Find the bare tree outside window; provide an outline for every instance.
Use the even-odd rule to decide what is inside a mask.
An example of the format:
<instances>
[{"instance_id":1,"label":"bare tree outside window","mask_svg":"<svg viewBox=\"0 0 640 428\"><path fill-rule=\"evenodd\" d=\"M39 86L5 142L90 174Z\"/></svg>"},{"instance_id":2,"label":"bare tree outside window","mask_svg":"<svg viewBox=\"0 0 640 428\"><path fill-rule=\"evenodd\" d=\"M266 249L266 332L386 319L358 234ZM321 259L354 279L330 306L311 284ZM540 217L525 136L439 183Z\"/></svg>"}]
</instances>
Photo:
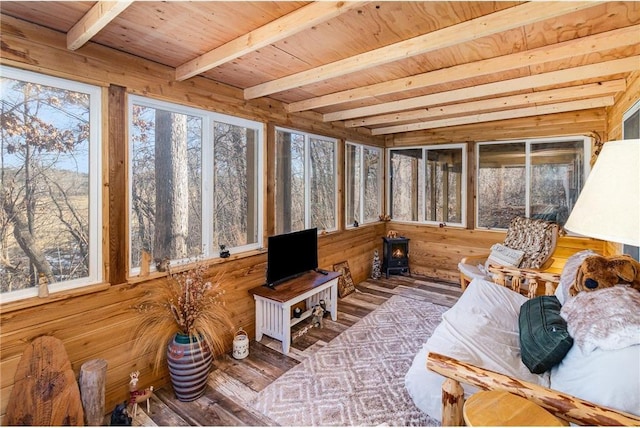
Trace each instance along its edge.
<instances>
[{"instance_id":1,"label":"bare tree outside window","mask_svg":"<svg viewBox=\"0 0 640 428\"><path fill-rule=\"evenodd\" d=\"M466 191L466 157L463 143L437 146L427 146L416 148L390 149L390 194L391 199L390 214L394 220L452 224L464 226L465 197Z\"/></svg>"},{"instance_id":2,"label":"bare tree outside window","mask_svg":"<svg viewBox=\"0 0 640 428\"><path fill-rule=\"evenodd\" d=\"M332 230L336 228L336 195L335 166L335 142L323 140L315 138L310 138L309 142L310 154L310 172L311 222L310 227L316 227L320 230Z\"/></svg>"},{"instance_id":3,"label":"bare tree outside window","mask_svg":"<svg viewBox=\"0 0 640 428\"><path fill-rule=\"evenodd\" d=\"M258 242L257 193L256 166L257 152L257 131L246 127L216 122L214 136L214 189L213 244L217 249L221 244L230 247L238 247Z\"/></svg>"},{"instance_id":4,"label":"bare tree outside window","mask_svg":"<svg viewBox=\"0 0 640 428\"><path fill-rule=\"evenodd\" d=\"M424 168L424 162L422 158L422 149L404 149L390 151L390 187L391 199L390 214L394 220L407 221L419 221L423 216L420 201L422 198L422 192L423 186L420 186L420 173Z\"/></svg>"},{"instance_id":5,"label":"bare tree outside window","mask_svg":"<svg viewBox=\"0 0 640 428\"><path fill-rule=\"evenodd\" d=\"M356 222L360 224L377 221L382 212L381 175L382 168L381 149L348 142L345 148L345 219L348 227Z\"/></svg>"},{"instance_id":6,"label":"bare tree outside window","mask_svg":"<svg viewBox=\"0 0 640 428\"><path fill-rule=\"evenodd\" d=\"M382 175L382 153L380 149L376 149L364 147L363 151L364 155L363 163L364 189L363 201L364 209L364 223L369 222L378 221L379 217L382 212L382 195L381 191Z\"/></svg>"},{"instance_id":7,"label":"bare tree outside window","mask_svg":"<svg viewBox=\"0 0 640 428\"><path fill-rule=\"evenodd\" d=\"M167 258L171 260L197 256L201 253L201 165L202 119L197 117L141 105L134 105L132 123L132 179L131 193L132 203L131 228L131 267L139 267L141 251L146 251L157 261Z\"/></svg>"},{"instance_id":8,"label":"bare tree outside window","mask_svg":"<svg viewBox=\"0 0 640 428\"><path fill-rule=\"evenodd\" d=\"M347 144L345 148L345 162L346 184L345 188L346 196L345 210L346 216L346 222L347 226L355 224L353 222L363 223L361 216L362 190L362 146L351 144Z\"/></svg>"},{"instance_id":9,"label":"bare tree outside window","mask_svg":"<svg viewBox=\"0 0 640 428\"><path fill-rule=\"evenodd\" d=\"M156 262L165 259L177 262L186 262L198 257L217 256L222 244L227 250L259 248L262 211L259 197L261 169L261 134L262 124L193 108L132 96L130 108L132 119L130 136L131 154L131 268L139 268L142 251L148 252Z\"/></svg>"},{"instance_id":10,"label":"bare tree outside window","mask_svg":"<svg viewBox=\"0 0 640 428\"><path fill-rule=\"evenodd\" d=\"M478 152L478 190L477 205L478 227L497 228L506 229L513 218L519 216L548 220L563 225L571 210L584 183L586 154L584 138L555 141L532 141L480 144Z\"/></svg>"},{"instance_id":11,"label":"bare tree outside window","mask_svg":"<svg viewBox=\"0 0 640 428\"><path fill-rule=\"evenodd\" d=\"M276 233L286 233L316 226L319 230L334 230L336 226L336 173L335 162L336 144L335 140L325 139L299 132L277 129L276 134L276 182L275 186L276 200Z\"/></svg>"},{"instance_id":12,"label":"bare tree outside window","mask_svg":"<svg viewBox=\"0 0 640 428\"><path fill-rule=\"evenodd\" d=\"M0 202L0 285L3 293L36 286L40 277L51 283L69 281L89 276L90 258L90 156L89 152L91 99L89 93L2 76L1 136L0 169L1 179Z\"/></svg>"}]
</instances>

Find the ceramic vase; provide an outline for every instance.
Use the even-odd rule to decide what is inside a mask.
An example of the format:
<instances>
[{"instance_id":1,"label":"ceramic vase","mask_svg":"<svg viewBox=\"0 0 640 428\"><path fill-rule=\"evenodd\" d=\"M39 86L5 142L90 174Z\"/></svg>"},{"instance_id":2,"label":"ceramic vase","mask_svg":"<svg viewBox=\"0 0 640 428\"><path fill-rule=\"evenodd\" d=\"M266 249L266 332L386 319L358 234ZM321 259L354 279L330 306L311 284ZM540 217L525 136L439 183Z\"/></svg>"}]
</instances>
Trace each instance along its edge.
<instances>
[{"instance_id":1,"label":"ceramic vase","mask_svg":"<svg viewBox=\"0 0 640 428\"><path fill-rule=\"evenodd\" d=\"M211 352L207 345L201 342L196 338L181 334L176 334L168 346L167 353L168 367L173 388L177 399L184 402L192 401L203 395L207 385L208 376L211 370L213 357Z\"/></svg>"}]
</instances>

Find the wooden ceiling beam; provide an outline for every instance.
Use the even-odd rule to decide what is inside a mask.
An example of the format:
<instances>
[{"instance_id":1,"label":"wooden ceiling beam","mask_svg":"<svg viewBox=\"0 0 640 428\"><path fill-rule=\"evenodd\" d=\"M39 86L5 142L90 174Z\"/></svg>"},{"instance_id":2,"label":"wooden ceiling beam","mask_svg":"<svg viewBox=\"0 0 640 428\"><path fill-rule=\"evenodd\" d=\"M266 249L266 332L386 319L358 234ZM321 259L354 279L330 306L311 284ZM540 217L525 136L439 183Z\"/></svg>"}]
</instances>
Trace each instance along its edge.
<instances>
[{"instance_id":1,"label":"wooden ceiling beam","mask_svg":"<svg viewBox=\"0 0 640 428\"><path fill-rule=\"evenodd\" d=\"M278 79L244 89L244 99L252 99L325 80L429 52L435 50L478 39L487 36L595 6L602 2L584 2L548 2L542 7L536 2L529 2L483 16L383 47L328 64Z\"/></svg>"},{"instance_id":2,"label":"wooden ceiling beam","mask_svg":"<svg viewBox=\"0 0 640 428\"><path fill-rule=\"evenodd\" d=\"M349 2L339 1L335 2L323 1L315 1L235 39L230 41L219 47L181 65L176 68L176 80L182 81L256 50L284 39L320 23L335 17L353 8L361 6L368 2Z\"/></svg>"},{"instance_id":3,"label":"wooden ceiling beam","mask_svg":"<svg viewBox=\"0 0 640 428\"><path fill-rule=\"evenodd\" d=\"M568 83L588 79L601 78L620 73L627 73L638 69L640 62L640 55L608 61L551 72L544 73L470 87L463 88L385 103L328 113L323 115L323 121L337 121L419 108L484 97L547 86Z\"/></svg>"},{"instance_id":4,"label":"wooden ceiling beam","mask_svg":"<svg viewBox=\"0 0 640 428\"><path fill-rule=\"evenodd\" d=\"M123 11L134 2L131 0L121 1L99 1L67 32L67 49L71 50L75 50L81 47Z\"/></svg>"},{"instance_id":5,"label":"wooden ceiling beam","mask_svg":"<svg viewBox=\"0 0 640 428\"><path fill-rule=\"evenodd\" d=\"M382 135L438 128L468 124L527 117L538 116L548 114L585 110L595 108L600 108L610 106L614 104L614 96L603 97L537 106L523 108L496 112L474 114L430 121L371 129L372 135Z\"/></svg>"},{"instance_id":6,"label":"wooden ceiling beam","mask_svg":"<svg viewBox=\"0 0 640 428\"><path fill-rule=\"evenodd\" d=\"M562 102L614 94L618 92L623 92L626 88L625 78L607 81L536 92L454 104L384 115L369 117L345 122L345 127L356 127L376 125L397 122L415 121L468 113L469 111L482 112L527 106L535 104L543 104Z\"/></svg>"},{"instance_id":7,"label":"wooden ceiling beam","mask_svg":"<svg viewBox=\"0 0 640 428\"><path fill-rule=\"evenodd\" d=\"M369 98L422 88L442 83L479 77L489 74L520 68L525 64L530 67L549 62L574 57L577 52L593 53L640 43L640 24L567 41L530 50L459 65L366 86L355 88L291 103L286 106L288 112L298 112L342 103L358 101Z\"/></svg>"}]
</instances>

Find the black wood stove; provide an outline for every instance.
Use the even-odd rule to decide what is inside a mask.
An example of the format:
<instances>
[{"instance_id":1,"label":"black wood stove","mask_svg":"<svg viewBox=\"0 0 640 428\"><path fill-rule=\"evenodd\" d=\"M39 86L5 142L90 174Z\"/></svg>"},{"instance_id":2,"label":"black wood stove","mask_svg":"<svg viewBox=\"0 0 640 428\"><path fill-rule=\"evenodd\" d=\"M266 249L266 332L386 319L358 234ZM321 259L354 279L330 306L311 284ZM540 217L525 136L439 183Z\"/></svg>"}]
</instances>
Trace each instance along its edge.
<instances>
[{"instance_id":1,"label":"black wood stove","mask_svg":"<svg viewBox=\"0 0 640 428\"><path fill-rule=\"evenodd\" d=\"M407 272L410 276L409 259L409 239L403 237L391 238L383 237L383 264L382 268L388 278L390 273L396 272L401 274Z\"/></svg>"}]
</instances>

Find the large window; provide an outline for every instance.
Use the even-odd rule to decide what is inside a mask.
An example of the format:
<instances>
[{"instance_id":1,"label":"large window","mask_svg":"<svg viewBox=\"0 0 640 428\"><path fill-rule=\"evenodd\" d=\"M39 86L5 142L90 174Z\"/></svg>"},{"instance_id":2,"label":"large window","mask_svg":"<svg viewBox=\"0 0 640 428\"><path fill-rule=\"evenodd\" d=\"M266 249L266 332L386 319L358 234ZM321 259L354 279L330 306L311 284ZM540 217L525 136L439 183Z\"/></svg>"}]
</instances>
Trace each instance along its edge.
<instances>
[{"instance_id":1,"label":"large window","mask_svg":"<svg viewBox=\"0 0 640 428\"><path fill-rule=\"evenodd\" d=\"M276 131L276 165L275 188L276 206L275 219L276 233L286 233L316 227L320 230L336 230L337 224L336 149L337 143L335 139L279 128Z\"/></svg>"},{"instance_id":2,"label":"large window","mask_svg":"<svg viewBox=\"0 0 640 428\"><path fill-rule=\"evenodd\" d=\"M1 138L0 167L1 180L0 199L0 283L3 302L37 295L39 281L46 281L53 292L98 282L102 279L101 260L101 176L100 144L101 88L11 68L1 67Z\"/></svg>"},{"instance_id":3,"label":"large window","mask_svg":"<svg viewBox=\"0 0 640 428\"><path fill-rule=\"evenodd\" d=\"M345 187L346 191L345 206L346 225L364 224L377 221L382 213L382 149L353 143L347 143L345 150Z\"/></svg>"},{"instance_id":4,"label":"large window","mask_svg":"<svg viewBox=\"0 0 640 428\"><path fill-rule=\"evenodd\" d=\"M500 143L479 143L477 153L477 227L506 229L514 216L522 216L553 221L563 225L574 205L588 172L588 155L590 151L590 140L582 137L547 140L528 140Z\"/></svg>"},{"instance_id":5,"label":"large window","mask_svg":"<svg viewBox=\"0 0 640 428\"><path fill-rule=\"evenodd\" d=\"M149 253L155 262L166 259L179 261L201 256L212 257L218 256L221 244L234 252L259 247L261 237L261 172L262 127L259 123L139 97L130 96L130 152L131 180L130 261L132 270L139 269L142 251Z\"/></svg>"},{"instance_id":6,"label":"large window","mask_svg":"<svg viewBox=\"0 0 640 428\"><path fill-rule=\"evenodd\" d=\"M390 215L395 220L421 222L431 224L443 224L461 226L465 226L466 196L466 155L465 146L461 144L453 144L413 148L389 149L389 179Z\"/></svg>"}]
</instances>

